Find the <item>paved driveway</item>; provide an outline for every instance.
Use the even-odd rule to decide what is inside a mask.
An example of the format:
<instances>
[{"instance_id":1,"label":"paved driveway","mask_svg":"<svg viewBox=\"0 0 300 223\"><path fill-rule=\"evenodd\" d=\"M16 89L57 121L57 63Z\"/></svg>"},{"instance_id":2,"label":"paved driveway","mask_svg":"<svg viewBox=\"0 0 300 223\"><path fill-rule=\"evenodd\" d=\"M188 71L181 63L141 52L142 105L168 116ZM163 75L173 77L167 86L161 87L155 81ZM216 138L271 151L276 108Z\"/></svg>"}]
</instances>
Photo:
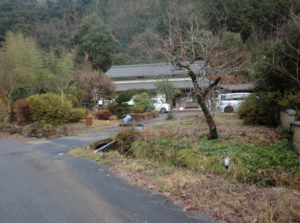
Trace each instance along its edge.
<instances>
[{"instance_id":1,"label":"paved driveway","mask_svg":"<svg viewBox=\"0 0 300 223\"><path fill-rule=\"evenodd\" d=\"M174 205L165 196L154 194L150 191L128 184L122 179L116 177L104 167L88 159L71 157L65 154L69 149L88 144L94 141L110 136L119 130L119 128L112 128L107 130L76 137L68 137L49 140L30 142L21 142L5 140L0 140L0 223L41 223L45 222L62 223L121 223L126 222L159 223L212 222L208 217L198 212L183 212L182 207Z\"/></svg>"}]
</instances>

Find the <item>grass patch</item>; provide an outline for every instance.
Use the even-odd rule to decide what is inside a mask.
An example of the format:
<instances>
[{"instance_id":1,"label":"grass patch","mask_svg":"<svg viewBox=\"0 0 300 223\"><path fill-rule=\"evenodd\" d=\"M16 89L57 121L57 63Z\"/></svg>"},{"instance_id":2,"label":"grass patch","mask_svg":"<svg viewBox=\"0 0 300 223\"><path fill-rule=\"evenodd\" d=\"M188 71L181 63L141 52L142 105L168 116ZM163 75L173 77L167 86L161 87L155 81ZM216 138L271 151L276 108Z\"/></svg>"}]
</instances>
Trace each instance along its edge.
<instances>
[{"instance_id":1,"label":"grass patch","mask_svg":"<svg viewBox=\"0 0 300 223\"><path fill-rule=\"evenodd\" d=\"M273 186L280 185L300 189L300 158L293 146L285 139L283 139L283 133L278 129L258 126L254 127L245 126L241 124L240 120L232 119L229 126L227 119L223 120L219 117L219 129L221 133L218 140L207 140L205 133L206 129L200 128L190 120L174 123L167 124L159 128L155 127L148 127L141 131L141 138L131 144L130 150L134 157L152 160L171 166L183 168L187 168L194 171L209 174L220 175L231 182L244 183L253 183L262 186ZM228 169L224 165L224 159L230 156L230 164Z\"/></svg>"},{"instance_id":2,"label":"grass patch","mask_svg":"<svg viewBox=\"0 0 300 223\"><path fill-rule=\"evenodd\" d=\"M103 158L106 162L105 165L113 172L117 175L126 179L128 183L135 184L165 195L175 203L184 205L184 211L194 210L198 210L222 221L229 222L298 222L300 210L300 195L299 191L285 188L265 188L242 184L230 183L223 178L213 175L208 175L183 168L179 168L162 164L145 159L128 159L115 152L107 152Z\"/></svg>"}]
</instances>

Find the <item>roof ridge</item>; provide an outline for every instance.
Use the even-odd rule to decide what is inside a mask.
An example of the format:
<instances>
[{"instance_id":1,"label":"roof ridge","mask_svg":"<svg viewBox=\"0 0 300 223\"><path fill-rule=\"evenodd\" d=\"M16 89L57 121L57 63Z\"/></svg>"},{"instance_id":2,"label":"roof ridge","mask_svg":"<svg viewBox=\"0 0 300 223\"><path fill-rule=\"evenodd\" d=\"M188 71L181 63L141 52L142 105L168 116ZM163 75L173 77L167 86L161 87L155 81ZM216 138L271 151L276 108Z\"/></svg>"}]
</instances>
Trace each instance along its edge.
<instances>
[{"instance_id":1,"label":"roof ridge","mask_svg":"<svg viewBox=\"0 0 300 223\"><path fill-rule=\"evenodd\" d=\"M140 64L124 65L117 65L110 67L113 68L117 68L132 67L136 67L151 66L160 66L164 65L163 66L169 65L173 66L171 64L167 63L153 63L155 64L151 63L153 64Z\"/></svg>"},{"instance_id":2,"label":"roof ridge","mask_svg":"<svg viewBox=\"0 0 300 223\"><path fill-rule=\"evenodd\" d=\"M168 66L166 65L174 66L169 62L165 62L167 63L157 63L143 64L139 64L123 65L115 65L110 68L119 68L134 67L152 66ZM195 64L199 63L198 64L202 61L196 61L192 64L191 65ZM184 63L189 63L187 62L181 62Z\"/></svg>"}]
</instances>

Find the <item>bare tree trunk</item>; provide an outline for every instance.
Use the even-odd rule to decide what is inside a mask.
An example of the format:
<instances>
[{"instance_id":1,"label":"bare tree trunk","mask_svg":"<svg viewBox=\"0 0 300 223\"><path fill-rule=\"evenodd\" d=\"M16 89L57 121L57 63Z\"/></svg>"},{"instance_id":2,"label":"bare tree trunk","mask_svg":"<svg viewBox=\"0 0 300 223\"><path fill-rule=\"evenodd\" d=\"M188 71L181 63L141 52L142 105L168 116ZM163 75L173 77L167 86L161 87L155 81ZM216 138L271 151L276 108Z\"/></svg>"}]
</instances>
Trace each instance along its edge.
<instances>
[{"instance_id":1,"label":"bare tree trunk","mask_svg":"<svg viewBox=\"0 0 300 223\"><path fill-rule=\"evenodd\" d=\"M62 89L61 91L61 95L62 103L64 103L64 93Z\"/></svg>"},{"instance_id":2,"label":"bare tree trunk","mask_svg":"<svg viewBox=\"0 0 300 223\"><path fill-rule=\"evenodd\" d=\"M200 106L203 112L207 123L209 127L209 132L208 139L216 139L218 138L218 134L216 125L210 112L206 105L205 100L205 96L203 99L203 95L197 94L198 103Z\"/></svg>"},{"instance_id":3,"label":"bare tree trunk","mask_svg":"<svg viewBox=\"0 0 300 223\"><path fill-rule=\"evenodd\" d=\"M198 80L199 78L197 74L193 72L193 71L189 65L184 66L179 63L177 63L177 67L178 65L182 67L183 67L188 70L188 74L191 78L194 86L194 91L196 95L198 100L198 104L199 104L205 116L206 121L209 127L209 133L208 138L209 140L218 138L218 134L216 125L210 112L206 105L205 99L209 92L220 82L221 78L222 77L219 77L212 83L207 87L203 90L199 85Z\"/></svg>"}]
</instances>

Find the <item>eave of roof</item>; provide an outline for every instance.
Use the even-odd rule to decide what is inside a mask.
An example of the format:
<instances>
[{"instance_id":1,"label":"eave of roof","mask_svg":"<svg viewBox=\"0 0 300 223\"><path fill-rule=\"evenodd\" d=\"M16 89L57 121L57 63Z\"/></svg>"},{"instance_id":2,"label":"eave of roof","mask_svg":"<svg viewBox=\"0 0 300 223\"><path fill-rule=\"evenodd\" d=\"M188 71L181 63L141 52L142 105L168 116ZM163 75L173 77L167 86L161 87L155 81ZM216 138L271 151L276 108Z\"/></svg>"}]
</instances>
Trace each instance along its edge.
<instances>
[{"instance_id":1,"label":"eave of roof","mask_svg":"<svg viewBox=\"0 0 300 223\"><path fill-rule=\"evenodd\" d=\"M186 75L186 71L184 70L175 69L170 63L159 63L155 64L148 64L128 65L112 66L106 73L109 77L114 78L142 77L141 76L147 77L166 76L182 75ZM202 61L197 61L190 65L192 69L196 72L201 72L202 65Z\"/></svg>"},{"instance_id":2,"label":"eave of roof","mask_svg":"<svg viewBox=\"0 0 300 223\"><path fill-rule=\"evenodd\" d=\"M157 80L150 79L152 80L139 80L119 81L115 81L116 89L117 92L125 91L129 89L138 88L144 88L150 90L155 90L156 86L153 84L157 82ZM181 78L179 79L168 79L168 81L174 85L174 89L191 89L193 88L193 84L190 78ZM205 82L206 86L208 85L207 81L206 83Z\"/></svg>"},{"instance_id":3,"label":"eave of roof","mask_svg":"<svg viewBox=\"0 0 300 223\"><path fill-rule=\"evenodd\" d=\"M221 87L230 91L248 91L252 89L253 88L253 84L230 84L226 85L221 85Z\"/></svg>"}]
</instances>

